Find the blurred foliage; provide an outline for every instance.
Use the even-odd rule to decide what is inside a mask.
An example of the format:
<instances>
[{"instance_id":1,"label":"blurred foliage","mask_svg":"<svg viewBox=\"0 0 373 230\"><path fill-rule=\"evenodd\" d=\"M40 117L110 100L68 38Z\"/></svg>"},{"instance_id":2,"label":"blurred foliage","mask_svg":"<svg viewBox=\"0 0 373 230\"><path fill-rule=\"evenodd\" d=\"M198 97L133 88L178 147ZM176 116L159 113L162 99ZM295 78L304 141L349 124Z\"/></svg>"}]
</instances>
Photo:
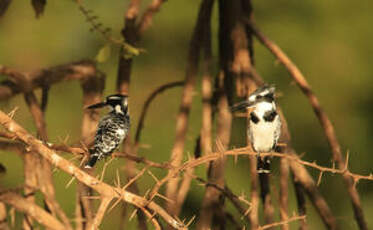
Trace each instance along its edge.
<instances>
[{"instance_id":1,"label":"blurred foliage","mask_svg":"<svg viewBox=\"0 0 373 230\"><path fill-rule=\"evenodd\" d=\"M373 58L373 31L371 27L373 2L365 0L357 2L349 1L263 1L253 0L255 18L262 31L275 41L294 61L304 73L334 124L344 151L350 150L350 167L353 172L365 174L373 171L372 164L373 156L370 152L373 122L372 110L373 70L370 63ZM30 4L23 1L13 1L0 21L0 64L26 71L89 58L93 59L107 43L98 34L89 32L90 26L74 1L49 1L42 16L37 20ZM130 95L130 107L132 118L131 131L135 130L141 108L148 94L159 85L184 78L188 46L200 1L180 0L166 2L154 19L153 26L146 31L140 46L147 51L134 58ZM279 65L268 51L255 40L255 63L260 74L270 83L275 83L282 96L279 101L287 118L292 134L293 144L299 153L306 153L304 158L326 166L331 165L331 156L324 134L307 100L292 82L285 69ZM151 106L142 138L143 147L138 154L158 162L168 161L174 137L175 119L181 95L180 89L173 89L162 94ZM79 138L80 129L82 92L77 82L63 82L52 87L46 116L51 142L60 142L68 136L69 144ZM320 188L340 224L341 229L357 229L342 180L337 175L325 175ZM119 38L123 23L123 16L129 1L112 0L109 5L106 1L85 1L86 6L100 16L101 22L112 29L112 35ZM250 194L248 159L240 158L236 164L232 158L228 160L226 175L228 185L237 193ZM14 187L23 182L22 160L14 153L2 152L0 163L7 168L6 174L0 177L0 185L7 188ZM66 183L71 179L65 174L56 170L55 177L58 200L71 218L74 214L75 185L65 188ZM186 153L192 153L201 122L201 105L200 82L198 82L187 140ZM10 111L16 106L20 107L14 118L35 134L35 128L22 96L17 96L9 101L0 103L1 110ZM104 94L114 93L119 47L111 47L111 53L98 67L107 74L107 87ZM181 217L190 217L198 213L204 188L193 182L191 191L187 198ZM360 182L358 186L368 224L373 227L373 219L369 218L373 212L373 183ZM118 225L120 214L119 206L104 218L103 230ZM311 205L307 202L309 229L320 229L323 225ZM114 179L116 170L120 170L123 182L123 160L114 160L104 180L110 184ZM278 170L275 165L272 178L273 202L278 203ZM217 9L216 4L213 16L213 33L214 57L217 57ZM244 120L234 129L232 144L238 143L244 132ZM143 194L154 181L150 176L144 176L139 185ZM290 187L290 213L296 210L295 195ZM206 167L199 167L195 172L205 178ZM159 177L165 175L165 170L151 169ZM128 229L136 229L136 219L128 223ZM226 201L229 211L236 213L230 204ZM143 8L151 2L143 1ZM96 171L101 172L102 162ZM16 229L21 228L18 220ZM65 154L66 159L73 157ZM316 176L317 172L310 170Z\"/></svg>"}]
</instances>

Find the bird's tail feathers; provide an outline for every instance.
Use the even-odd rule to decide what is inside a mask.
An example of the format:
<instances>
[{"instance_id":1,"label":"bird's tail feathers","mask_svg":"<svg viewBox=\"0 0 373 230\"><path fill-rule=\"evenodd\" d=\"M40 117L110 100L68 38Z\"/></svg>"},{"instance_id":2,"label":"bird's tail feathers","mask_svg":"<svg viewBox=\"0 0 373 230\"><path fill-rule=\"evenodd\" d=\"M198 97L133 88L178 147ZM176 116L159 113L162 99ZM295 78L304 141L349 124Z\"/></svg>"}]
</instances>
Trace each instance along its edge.
<instances>
[{"instance_id":1,"label":"bird's tail feathers","mask_svg":"<svg viewBox=\"0 0 373 230\"><path fill-rule=\"evenodd\" d=\"M270 160L268 156L267 156L263 158L259 156L257 158L257 172L260 174L269 174L270 172Z\"/></svg>"},{"instance_id":2,"label":"bird's tail feathers","mask_svg":"<svg viewBox=\"0 0 373 230\"><path fill-rule=\"evenodd\" d=\"M85 163L85 168L92 168L96 163L99 158L99 154L93 151L95 150L91 149L89 150L90 154L90 158L86 164Z\"/></svg>"}]
</instances>

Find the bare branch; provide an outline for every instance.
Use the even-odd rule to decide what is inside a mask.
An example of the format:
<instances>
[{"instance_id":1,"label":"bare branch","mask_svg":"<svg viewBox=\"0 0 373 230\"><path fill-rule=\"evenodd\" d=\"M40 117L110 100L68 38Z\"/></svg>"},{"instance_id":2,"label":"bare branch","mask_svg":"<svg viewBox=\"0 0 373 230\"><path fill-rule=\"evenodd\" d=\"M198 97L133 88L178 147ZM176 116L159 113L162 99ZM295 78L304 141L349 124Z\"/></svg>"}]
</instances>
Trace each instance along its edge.
<instances>
[{"instance_id":1,"label":"bare branch","mask_svg":"<svg viewBox=\"0 0 373 230\"><path fill-rule=\"evenodd\" d=\"M304 190L300 182L296 181L294 177L294 175L292 178L293 180L295 191L297 202L298 210L298 214L301 215L305 215L306 213L306 202L304 192ZM305 220L301 220L300 226L299 230L307 230L308 228L308 226Z\"/></svg>"},{"instance_id":2,"label":"bare branch","mask_svg":"<svg viewBox=\"0 0 373 230\"><path fill-rule=\"evenodd\" d=\"M96 75L97 70L94 62L87 60L76 62L71 63L34 71L29 73L23 73L5 66L0 65L0 74L5 75L12 77L23 77L27 75L27 78L30 82L28 86L23 85L18 83L19 81L13 82L15 81L11 79L0 82L0 101L8 99L16 94L24 92L33 90L37 88L41 88L46 86L50 86L58 82L68 80L82 80Z\"/></svg>"},{"instance_id":3,"label":"bare branch","mask_svg":"<svg viewBox=\"0 0 373 230\"><path fill-rule=\"evenodd\" d=\"M287 159L283 158L282 158L280 162L280 203L279 201L280 207L280 213L281 221L287 221L289 217L288 214L288 190L289 170L289 164ZM281 230L289 230L289 228L288 224L285 224L281 225Z\"/></svg>"},{"instance_id":4,"label":"bare branch","mask_svg":"<svg viewBox=\"0 0 373 230\"><path fill-rule=\"evenodd\" d=\"M148 7L142 16L140 21L137 26L137 31L139 36L141 36L146 29L151 26L154 15L156 13L159 11L162 5L165 1L166 0L153 0L151 4Z\"/></svg>"},{"instance_id":5,"label":"bare branch","mask_svg":"<svg viewBox=\"0 0 373 230\"><path fill-rule=\"evenodd\" d=\"M277 226L281 226L289 223L295 221L299 220L303 220L307 217L305 216L295 216L288 219L289 220L277 222L262 226L259 227L258 230L263 230L272 228Z\"/></svg>"},{"instance_id":6,"label":"bare branch","mask_svg":"<svg viewBox=\"0 0 373 230\"><path fill-rule=\"evenodd\" d=\"M250 221L251 227L253 230L257 230L259 226L258 206L259 206L258 184L257 173L256 166L257 168L257 162L256 156L250 156L250 171L251 185L250 189L251 189L250 193L251 209L249 217L250 217Z\"/></svg>"},{"instance_id":7,"label":"bare branch","mask_svg":"<svg viewBox=\"0 0 373 230\"><path fill-rule=\"evenodd\" d=\"M99 227L102 221L106 211L107 210L110 203L112 199L109 197L103 197L100 204L96 214L92 222L92 226L87 228L89 230L94 230L99 229Z\"/></svg>"},{"instance_id":8,"label":"bare branch","mask_svg":"<svg viewBox=\"0 0 373 230\"><path fill-rule=\"evenodd\" d=\"M49 229L58 230L66 230L65 226L54 217L44 210L30 201L29 201L15 193L10 192L0 193L0 201L1 201L10 205L14 207L18 210L25 213Z\"/></svg>"}]
</instances>

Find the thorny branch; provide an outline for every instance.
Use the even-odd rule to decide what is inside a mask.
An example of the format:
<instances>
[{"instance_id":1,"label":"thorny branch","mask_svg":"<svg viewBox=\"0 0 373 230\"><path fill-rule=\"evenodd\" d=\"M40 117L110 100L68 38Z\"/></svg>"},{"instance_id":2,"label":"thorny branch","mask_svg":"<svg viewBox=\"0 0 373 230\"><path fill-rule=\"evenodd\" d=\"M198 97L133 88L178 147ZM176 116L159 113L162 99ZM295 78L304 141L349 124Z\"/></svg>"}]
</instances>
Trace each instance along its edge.
<instances>
[{"instance_id":1,"label":"thorny branch","mask_svg":"<svg viewBox=\"0 0 373 230\"><path fill-rule=\"evenodd\" d=\"M361 175L352 173L346 168L343 170L332 167L330 168L322 166L317 165L316 162L308 162L300 159L298 156L294 155L275 153L263 153L263 156L270 156L282 158L287 159L291 162L295 162L321 171L322 172L326 172L338 174L342 174L347 173L352 177L356 178L356 182L363 179L368 180L373 180L373 175ZM221 158L222 154L230 156L241 155L248 155L255 156L256 154L255 152L251 152L249 148L236 148L238 149L229 150L222 153L220 152L207 155L200 158L191 160L186 162L179 167L174 167L174 170L179 173L191 167L196 167L199 165L205 164L208 162L216 160ZM124 156L131 160L153 167L156 167L168 169L173 168L172 166L167 163L161 164L149 161L142 157L133 156L129 154L122 154L119 156ZM165 177L162 184L169 179ZM75 153L77 152L82 153L82 151L76 151L76 148L74 148ZM16 138L21 138L18 134ZM65 150L70 150L67 146Z\"/></svg>"},{"instance_id":2,"label":"thorny branch","mask_svg":"<svg viewBox=\"0 0 373 230\"><path fill-rule=\"evenodd\" d=\"M120 199L137 207L149 209L155 212L159 215L164 218L167 223L177 229L186 229L185 225L172 217L163 209L155 203L134 194L118 188L113 187L93 177L81 170L70 162L66 160L47 147L43 143L32 136L4 113L0 111L0 122L8 131L13 133L32 150L40 154L43 158L47 159L50 163L76 178L78 180L96 191L102 196Z\"/></svg>"},{"instance_id":3,"label":"thorny branch","mask_svg":"<svg viewBox=\"0 0 373 230\"><path fill-rule=\"evenodd\" d=\"M284 221L282 221L274 223L269 224L262 226L259 227L258 230L262 230L269 229L273 227L279 226L286 225L291 222L299 220L305 220L306 218L306 216L294 216Z\"/></svg>"},{"instance_id":4,"label":"thorny branch","mask_svg":"<svg viewBox=\"0 0 373 230\"><path fill-rule=\"evenodd\" d=\"M114 153L114 157L123 157L132 161L146 165L152 167L172 170L183 171L190 167L196 167L218 159L224 156L256 156L257 153L250 149L252 148L244 147L242 148L236 148L224 151L225 152L214 152L208 155L186 161L182 165L178 166L173 166L168 162L160 163L154 162L149 160L144 157L141 157L127 153ZM319 165L315 161L311 162L303 160L297 155L291 152L279 153L275 153L260 153L263 157L267 156L272 157L285 158L290 162L294 162L298 164L306 166L317 170L323 173L342 174L346 174L354 179L357 184L361 180L373 181L373 174L365 175L354 173L348 169L348 165L343 169L339 169L332 165L332 167L328 167ZM74 154L83 154L84 150L80 148L76 147L71 148L67 146L56 145L48 143L51 149L57 151L61 151ZM12 146L15 148L24 148L21 143L13 142L7 142L7 145Z\"/></svg>"}]
</instances>

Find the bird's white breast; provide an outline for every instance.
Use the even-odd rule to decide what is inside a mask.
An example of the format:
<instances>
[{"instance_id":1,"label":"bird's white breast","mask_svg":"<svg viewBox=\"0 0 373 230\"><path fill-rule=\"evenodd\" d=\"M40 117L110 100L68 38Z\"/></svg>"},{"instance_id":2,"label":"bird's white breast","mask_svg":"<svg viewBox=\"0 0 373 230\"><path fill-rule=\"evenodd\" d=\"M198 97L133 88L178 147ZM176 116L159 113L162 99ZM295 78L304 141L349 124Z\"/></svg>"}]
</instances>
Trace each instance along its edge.
<instances>
[{"instance_id":1,"label":"bird's white breast","mask_svg":"<svg viewBox=\"0 0 373 230\"><path fill-rule=\"evenodd\" d=\"M272 122L266 122L263 117L266 112L276 109L274 103L262 102L255 107L254 112L257 116L259 120L257 123L250 121L248 132L249 137L253 147L256 152L268 152L272 151L274 146L277 142L281 126L281 122L279 116L277 115Z\"/></svg>"}]
</instances>

